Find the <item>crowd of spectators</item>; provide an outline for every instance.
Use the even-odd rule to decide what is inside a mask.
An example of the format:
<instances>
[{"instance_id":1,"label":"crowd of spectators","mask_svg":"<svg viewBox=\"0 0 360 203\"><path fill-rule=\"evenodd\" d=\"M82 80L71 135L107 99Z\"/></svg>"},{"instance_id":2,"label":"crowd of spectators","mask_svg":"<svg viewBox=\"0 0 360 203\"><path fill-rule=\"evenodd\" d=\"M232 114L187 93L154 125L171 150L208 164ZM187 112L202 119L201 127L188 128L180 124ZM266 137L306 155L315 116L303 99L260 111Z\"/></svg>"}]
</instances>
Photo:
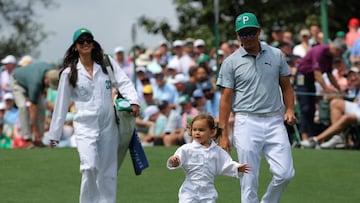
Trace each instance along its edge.
<instances>
[{"instance_id":1,"label":"crowd of spectators","mask_svg":"<svg viewBox=\"0 0 360 203\"><path fill-rule=\"evenodd\" d=\"M161 42L153 49L148 49L137 46L132 50L128 50L121 46L115 47L111 55L134 83L141 101L141 114L136 120L136 127L143 146L167 146L180 145L190 141L187 130L188 122L199 113L207 113L217 119L219 115L220 90L215 85L219 69L223 60L235 51L240 45L236 39L221 43L218 51L203 39L186 38L169 42L165 41ZM319 101L326 98L329 103L331 113L341 99L356 103L360 86L360 44L359 21L356 17L348 21L348 31L337 31L335 39L329 39L330 43L340 39L346 42L347 50L342 51L343 56L335 56L328 62L332 68L331 73L339 86L335 88L326 74L321 75L327 90L324 91L324 86L315 81L316 92L312 95L316 113L312 114L313 125L317 126L321 124L318 119L319 113ZM9 78L15 68L24 68L34 60L29 56L24 56L19 62L13 55L8 55L1 60L2 67L0 82L0 100L0 148L24 148L28 147L23 137L19 120L18 112L9 83ZM319 25L314 24L307 28L303 28L296 33L285 30L277 24L272 28L271 39L266 42L282 50L286 58L292 73L292 80L295 90L301 78L297 77L299 64L314 47L323 45L323 36ZM324 136L316 137L340 118L344 111L340 115L332 116L328 125L319 127L313 134L302 134L301 141L302 147L332 148L350 146L354 144L351 140L346 140L341 132L346 129L347 125L342 125ZM76 110L70 105L68 115L59 147L74 147L76 144L72 138L72 113ZM46 109L46 120L44 128L46 132L51 119L51 114L56 96L56 90L50 88L42 94ZM300 117L306 109L297 108L298 126L304 125ZM46 146L49 141L45 133L42 142ZM297 97L309 92L296 91ZM233 122L230 118L228 127L232 129Z\"/></svg>"}]
</instances>

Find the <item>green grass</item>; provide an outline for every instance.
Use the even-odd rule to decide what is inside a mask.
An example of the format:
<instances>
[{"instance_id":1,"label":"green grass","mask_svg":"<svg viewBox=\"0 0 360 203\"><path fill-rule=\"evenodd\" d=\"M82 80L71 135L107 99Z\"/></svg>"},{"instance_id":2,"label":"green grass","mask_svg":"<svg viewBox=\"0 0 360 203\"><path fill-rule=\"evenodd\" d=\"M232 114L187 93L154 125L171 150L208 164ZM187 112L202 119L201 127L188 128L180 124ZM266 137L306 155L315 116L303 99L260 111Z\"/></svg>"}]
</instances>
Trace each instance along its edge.
<instances>
[{"instance_id":1,"label":"green grass","mask_svg":"<svg viewBox=\"0 0 360 203\"><path fill-rule=\"evenodd\" d=\"M0 150L0 203L69 203L78 202L80 182L79 163L78 155L76 149L58 149L52 150L48 149L14 150ZM333 203L346 202L351 203L360 202L360 151L332 150L315 150L293 149L293 155L296 174L282 197L281 202L302 203ZM183 170L169 170L164 166L167 159L177 148L153 147L145 148L151 166L139 176L135 176L131 162L128 156L119 175L118 186L118 202L127 203L168 203L177 202L177 196L178 190L184 178ZM225 203L240 202L239 180L228 177L217 177L215 183L219 196L218 203ZM260 175L260 182L259 192L261 196L264 192L271 177L266 163L263 159Z\"/></svg>"}]
</instances>

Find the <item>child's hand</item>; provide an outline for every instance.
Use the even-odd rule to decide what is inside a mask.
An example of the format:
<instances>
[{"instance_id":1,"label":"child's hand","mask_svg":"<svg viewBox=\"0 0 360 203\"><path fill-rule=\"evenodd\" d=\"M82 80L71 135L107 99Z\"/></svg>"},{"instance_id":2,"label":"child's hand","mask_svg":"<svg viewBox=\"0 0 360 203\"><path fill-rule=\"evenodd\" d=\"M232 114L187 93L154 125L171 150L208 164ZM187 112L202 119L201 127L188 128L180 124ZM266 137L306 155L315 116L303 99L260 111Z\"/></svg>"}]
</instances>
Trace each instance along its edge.
<instances>
[{"instance_id":1,"label":"child's hand","mask_svg":"<svg viewBox=\"0 0 360 203\"><path fill-rule=\"evenodd\" d=\"M248 172L250 169L250 165L248 164L241 164L238 168L238 172L248 173Z\"/></svg>"},{"instance_id":2,"label":"child's hand","mask_svg":"<svg viewBox=\"0 0 360 203\"><path fill-rule=\"evenodd\" d=\"M180 159L178 155L174 155L176 156L173 156L170 160L171 165L174 167L175 167L179 166L180 162Z\"/></svg>"}]
</instances>

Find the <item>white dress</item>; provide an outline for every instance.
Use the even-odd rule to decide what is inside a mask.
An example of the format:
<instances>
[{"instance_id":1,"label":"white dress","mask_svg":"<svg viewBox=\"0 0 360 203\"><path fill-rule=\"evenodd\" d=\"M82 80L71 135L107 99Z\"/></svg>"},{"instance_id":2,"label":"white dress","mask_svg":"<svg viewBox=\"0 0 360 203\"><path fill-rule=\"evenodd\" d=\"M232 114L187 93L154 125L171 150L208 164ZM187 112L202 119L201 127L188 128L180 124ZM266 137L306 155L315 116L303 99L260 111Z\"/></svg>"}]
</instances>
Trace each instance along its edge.
<instances>
[{"instance_id":1,"label":"white dress","mask_svg":"<svg viewBox=\"0 0 360 203\"><path fill-rule=\"evenodd\" d=\"M179 191L179 203L216 202L217 197L218 195L214 186L214 180L216 175L224 175L239 178L243 173L238 172L239 163L233 161L229 154L220 147L214 142L212 140L210 147L207 148L195 141L191 143L185 144L177 149L174 155L178 155L180 159L180 165L174 168L170 163L170 157L167 162L167 167L170 169L184 168L185 172L185 179Z\"/></svg>"}]
</instances>

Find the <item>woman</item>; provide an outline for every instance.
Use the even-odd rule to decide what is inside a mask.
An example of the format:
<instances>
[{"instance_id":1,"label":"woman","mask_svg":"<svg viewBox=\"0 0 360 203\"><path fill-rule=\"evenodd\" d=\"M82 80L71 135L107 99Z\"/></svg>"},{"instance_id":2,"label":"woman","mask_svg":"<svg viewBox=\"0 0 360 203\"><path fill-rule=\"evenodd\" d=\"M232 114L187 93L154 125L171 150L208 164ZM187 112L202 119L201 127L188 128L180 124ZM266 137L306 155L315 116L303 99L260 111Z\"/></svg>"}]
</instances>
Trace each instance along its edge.
<instances>
[{"instance_id":1,"label":"woman","mask_svg":"<svg viewBox=\"0 0 360 203\"><path fill-rule=\"evenodd\" d=\"M80 195L80 202L116 202L118 158L117 160L118 142L118 130L115 119L115 115L113 107L113 99L111 83L108 75L102 69L103 52L99 43L95 41L93 35L90 30L83 28L76 30L73 36L73 43L66 52L64 60L64 70L61 75L58 89L58 93L55 105L49 133L50 139L50 145L53 149L59 141L63 125L69 108L70 100L74 100L76 112L73 120L75 130L74 134L76 141L77 148L80 158L80 169L82 176ZM124 72L117 66L115 61L111 58L111 62L114 69L115 78L118 82L118 88L121 94L130 101L132 108L132 115L137 116L139 112L138 99L135 88Z\"/></svg>"}]
</instances>

